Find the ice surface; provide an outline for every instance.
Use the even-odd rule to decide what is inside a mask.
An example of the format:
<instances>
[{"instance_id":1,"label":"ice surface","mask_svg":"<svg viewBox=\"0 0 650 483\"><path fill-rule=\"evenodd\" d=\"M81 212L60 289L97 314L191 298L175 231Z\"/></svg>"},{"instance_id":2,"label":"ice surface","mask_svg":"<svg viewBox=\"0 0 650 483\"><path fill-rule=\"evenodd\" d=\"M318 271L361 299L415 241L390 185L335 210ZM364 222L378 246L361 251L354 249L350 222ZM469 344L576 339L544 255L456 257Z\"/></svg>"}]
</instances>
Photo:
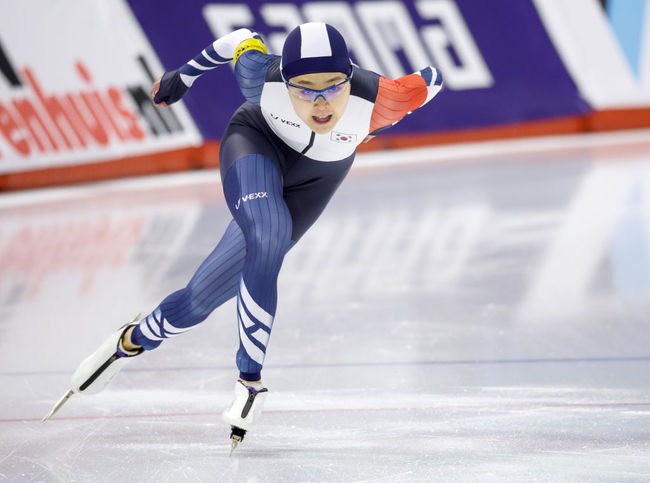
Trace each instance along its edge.
<instances>
[{"instance_id":1,"label":"ice surface","mask_svg":"<svg viewBox=\"0 0 650 483\"><path fill-rule=\"evenodd\" d=\"M519 141L502 154L399 165L378 163L387 153L362 158L369 167L353 170L322 217L287 257L279 281L280 302L263 377L270 391L262 420L229 459L228 429L218 418L230 401L235 375L234 354L238 344L233 303L226 303L199 327L136 360L101 395L73 397L50 422L39 421L63 393L77 364L116 327L140 311L149 312L167 293L182 286L216 243L230 218L214 171L0 196L0 481L241 481L650 481L650 242L650 142L605 144L594 136L564 142L565 149L532 150ZM392 152L396 160L411 154Z\"/></svg>"}]
</instances>

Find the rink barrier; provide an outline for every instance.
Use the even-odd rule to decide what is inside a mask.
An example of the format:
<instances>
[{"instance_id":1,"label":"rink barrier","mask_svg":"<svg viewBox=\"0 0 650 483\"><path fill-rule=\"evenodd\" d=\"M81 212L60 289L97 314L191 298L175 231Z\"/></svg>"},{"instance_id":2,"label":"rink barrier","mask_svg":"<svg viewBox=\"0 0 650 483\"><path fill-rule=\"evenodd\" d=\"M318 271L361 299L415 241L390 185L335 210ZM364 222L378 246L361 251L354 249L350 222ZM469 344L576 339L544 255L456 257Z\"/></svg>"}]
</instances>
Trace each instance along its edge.
<instances>
[{"instance_id":1,"label":"rink barrier","mask_svg":"<svg viewBox=\"0 0 650 483\"><path fill-rule=\"evenodd\" d=\"M135 156L125 157L113 160L78 165L49 168L38 170L0 174L0 191L5 191L66 185L87 182L181 171L218 167L218 156L219 142L206 142L203 146L186 148Z\"/></svg>"},{"instance_id":2,"label":"rink barrier","mask_svg":"<svg viewBox=\"0 0 650 483\"><path fill-rule=\"evenodd\" d=\"M636 108L631 109L605 110L582 116L574 116L538 121L533 121L503 125L479 129L387 136L384 140L380 137L365 145L361 145L359 151L368 151L376 149L398 149L414 147L460 143L502 139L513 139L525 137L570 134L600 132L633 129L650 128L650 108Z\"/></svg>"},{"instance_id":3,"label":"rink barrier","mask_svg":"<svg viewBox=\"0 0 650 483\"><path fill-rule=\"evenodd\" d=\"M152 80L163 71L179 67L214 39L242 25L260 32L271 52L279 53L286 31L301 21L325 21L341 29L348 40L352 57L360 65L394 78L418 70L427 64L438 66L444 75L445 87L435 100L358 150L368 151L502 139L650 127L650 76L645 74L650 56L650 7L640 12L642 2L617 2L629 19L646 18L631 29L600 0L536 0L476 2L472 0L406 0L400 3L375 0L328 2L301 0L279 3L263 0L221 3L210 0L128 0L112 2L98 13L94 3L63 4L48 17L33 17L31 2L8 0L12 15L0 18L0 169L0 191L42 187L174 171L217 167L218 142L231 115L243 100L230 66L222 66L195 84L182 101L169 109L152 109L148 95ZM67 109L90 98L98 102L88 104L98 126L86 126ZM39 38L48 38L48 49L31 48L37 32ZM183 35L169 35L169 17ZM400 34L389 40L381 33L388 27ZM575 37L573 25L581 25L581 36ZM89 20L80 24L72 19L82 17ZM103 22L106 15L114 20L110 23Z\"/></svg>"},{"instance_id":4,"label":"rink barrier","mask_svg":"<svg viewBox=\"0 0 650 483\"><path fill-rule=\"evenodd\" d=\"M603 131L623 129L629 129L650 127L650 108L636 108L634 109L611 109L594 112L585 118L586 125L584 131Z\"/></svg>"}]
</instances>

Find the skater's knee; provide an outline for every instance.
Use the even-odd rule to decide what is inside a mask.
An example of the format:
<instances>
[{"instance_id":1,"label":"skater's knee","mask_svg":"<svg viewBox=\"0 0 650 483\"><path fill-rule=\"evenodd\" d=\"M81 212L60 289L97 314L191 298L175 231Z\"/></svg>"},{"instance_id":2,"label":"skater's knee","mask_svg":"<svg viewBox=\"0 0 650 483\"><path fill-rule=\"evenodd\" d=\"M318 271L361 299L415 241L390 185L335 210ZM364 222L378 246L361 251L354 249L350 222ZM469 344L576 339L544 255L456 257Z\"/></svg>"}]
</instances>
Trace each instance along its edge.
<instances>
[{"instance_id":1,"label":"skater's knee","mask_svg":"<svg viewBox=\"0 0 650 483\"><path fill-rule=\"evenodd\" d=\"M212 299L208 297L200 297L201 293L195 287L188 285L184 290L184 308L181 325L185 327L196 325L206 319L215 307L213 306Z\"/></svg>"},{"instance_id":2,"label":"skater's knee","mask_svg":"<svg viewBox=\"0 0 650 483\"><path fill-rule=\"evenodd\" d=\"M281 261L291 245L291 228L289 224L284 227L262 227L251 230L247 242L247 249L257 254L257 256L270 262Z\"/></svg>"},{"instance_id":3,"label":"skater's knee","mask_svg":"<svg viewBox=\"0 0 650 483\"><path fill-rule=\"evenodd\" d=\"M213 309L210 303L210 299L204 297L200 297L200 291L190 283L186 287L175 292L169 296L161 303L162 315L169 323L178 328L186 328L197 324L204 320L210 314ZM160 324L164 323L161 319Z\"/></svg>"}]
</instances>

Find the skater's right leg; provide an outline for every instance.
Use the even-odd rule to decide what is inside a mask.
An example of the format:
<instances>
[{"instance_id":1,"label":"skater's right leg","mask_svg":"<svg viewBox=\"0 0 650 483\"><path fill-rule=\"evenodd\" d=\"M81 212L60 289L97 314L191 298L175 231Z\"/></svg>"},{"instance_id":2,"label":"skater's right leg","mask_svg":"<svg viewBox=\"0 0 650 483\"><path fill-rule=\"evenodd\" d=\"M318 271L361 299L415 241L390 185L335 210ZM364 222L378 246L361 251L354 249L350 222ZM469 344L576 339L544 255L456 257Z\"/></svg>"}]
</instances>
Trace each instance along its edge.
<instances>
[{"instance_id":1,"label":"skater's right leg","mask_svg":"<svg viewBox=\"0 0 650 483\"><path fill-rule=\"evenodd\" d=\"M235 296L237 292L246 250L243 236L238 224L232 221L216 248L201 265L186 287L170 295L148 316L139 322L134 320L109 336L99 348L82 362L73 375L71 388L73 392L90 394L101 391L115 374L132 358L145 350L157 347L164 339L183 333L206 318L213 310L227 300Z\"/></svg>"}]
</instances>

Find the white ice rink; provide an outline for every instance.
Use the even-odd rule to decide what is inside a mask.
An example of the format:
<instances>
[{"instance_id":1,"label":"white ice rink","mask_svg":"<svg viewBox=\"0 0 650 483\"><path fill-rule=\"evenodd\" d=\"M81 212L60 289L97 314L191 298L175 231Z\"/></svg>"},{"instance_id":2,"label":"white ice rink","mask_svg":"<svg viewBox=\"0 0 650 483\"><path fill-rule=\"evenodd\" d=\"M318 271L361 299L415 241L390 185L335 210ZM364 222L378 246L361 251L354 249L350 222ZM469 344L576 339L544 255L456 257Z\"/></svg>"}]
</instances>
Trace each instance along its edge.
<instances>
[{"instance_id":1,"label":"white ice rink","mask_svg":"<svg viewBox=\"0 0 650 483\"><path fill-rule=\"evenodd\" d=\"M223 305L201 326L134 361L101 395L73 397L50 422L39 421L66 390L72 371L107 335L138 312L150 312L166 294L182 286L217 242L229 219L216 171L208 171L0 195L0 481L106 481L195 482L330 481L650 481L650 130L614 134L565 137L362 155L323 216L286 258L279 280L279 306L263 376L270 391L263 419L229 458L229 430L219 416L230 401L235 377L234 355L238 345L234 304Z\"/></svg>"}]
</instances>

